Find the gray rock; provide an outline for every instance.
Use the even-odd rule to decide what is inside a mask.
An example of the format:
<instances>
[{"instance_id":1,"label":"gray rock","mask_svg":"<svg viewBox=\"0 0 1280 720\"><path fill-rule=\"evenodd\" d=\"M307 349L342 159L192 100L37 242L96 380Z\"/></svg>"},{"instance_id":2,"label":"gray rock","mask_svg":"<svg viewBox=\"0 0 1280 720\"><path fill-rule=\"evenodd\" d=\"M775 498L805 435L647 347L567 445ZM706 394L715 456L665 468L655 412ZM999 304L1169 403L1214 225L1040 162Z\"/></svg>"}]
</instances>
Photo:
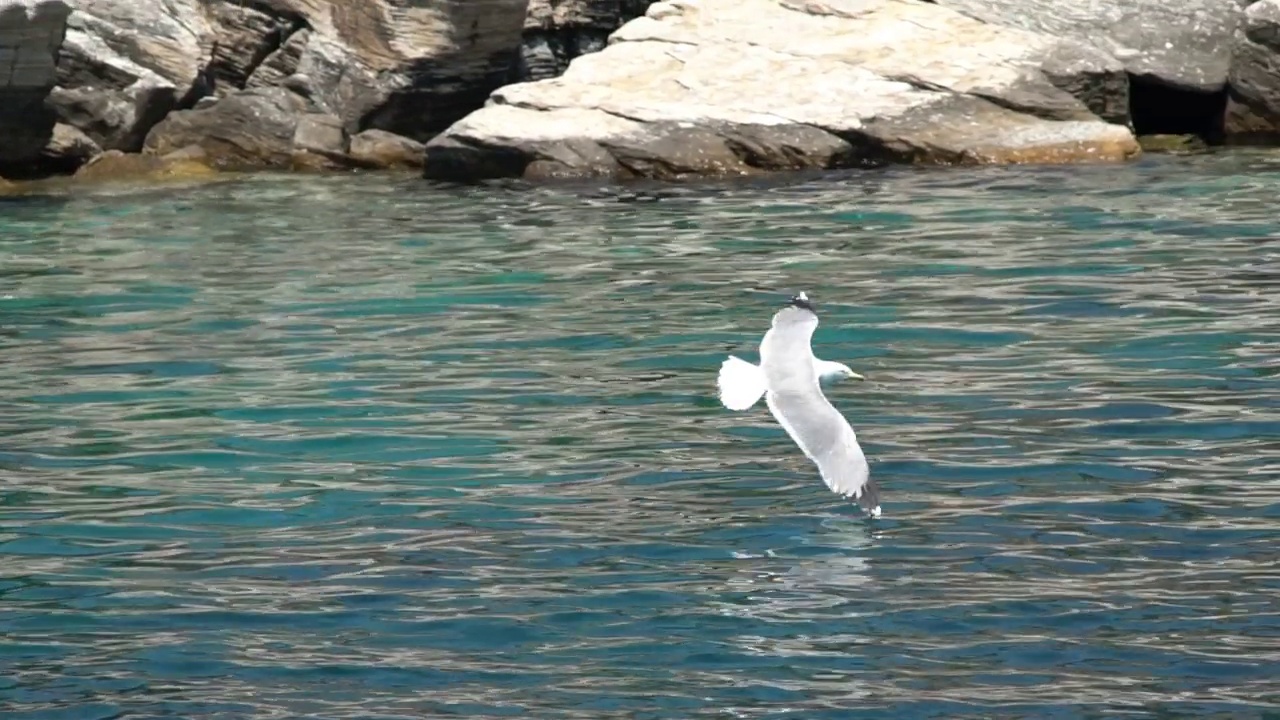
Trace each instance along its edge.
<instances>
[{"instance_id":1,"label":"gray rock","mask_svg":"<svg viewBox=\"0 0 1280 720\"><path fill-rule=\"evenodd\" d=\"M1209 93L1221 89L1226 81L1232 57L1232 38L1241 16L1240 4L1226 0L987 0L936 0L937 4L985 21L1018 28L1051 37L1070 38L1093 45L1123 62L1127 71L1138 76L1147 76L1166 85Z\"/></svg>"},{"instance_id":2,"label":"gray rock","mask_svg":"<svg viewBox=\"0 0 1280 720\"><path fill-rule=\"evenodd\" d=\"M321 112L311 112L301 115L298 119L293 139L293 165L298 168L327 169L346 166L347 137L341 120L333 115Z\"/></svg>"},{"instance_id":3,"label":"gray rock","mask_svg":"<svg viewBox=\"0 0 1280 720\"><path fill-rule=\"evenodd\" d=\"M0 0L0 138L0 165L19 165L37 160L53 135L56 117L46 106L46 99L55 83L55 60L65 32L70 7L59 0Z\"/></svg>"},{"instance_id":4,"label":"gray rock","mask_svg":"<svg viewBox=\"0 0 1280 720\"><path fill-rule=\"evenodd\" d=\"M298 95L318 104L316 91L310 79L307 75L300 73L295 73L282 79L278 84L280 86L290 90Z\"/></svg>"},{"instance_id":5,"label":"gray rock","mask_svg":"<svg viewBox=\"0 0 1280 720\"><path fill-rule=\"evenodd\" d=\"M75 127L59 123L55 127L49 142L43 150L41 164L61 174L71 173L103 152L99 145Z\"/></svg>"},{"instance_id":6,"label":"gray rock","mask_svg":"<svg viewBox=\"0 0 1280 720\"><path fill-rule=\"evenodd\" d=\"M1260 0L1248 6L1245 19L1236 35L1234 59L1231 67L1229 96L1224 128L1227 135L1237 140L1274 141L1280 138L1280 0Z\"/></svg>"},{"instance_id":7,"label":"gray rock","mask_svg":"<svg viewBox=\"0 0 1280 720\"><path fill-rule=\"evenodd\" d=\"M60 0L0 0L0 70L0 89L47 89L53 86L55 79L55 59L64 36L70 7Z\"/></svg>"},{"instance_id":8,"label":"gray rock","mask_svg":"<svg viewBox=\"0 0 1280 720\"><path fill-rule=\"evenodd\" d=\"M311 36L311 30L303 29L290 35L281 46L266 56L247 78L245 87L265 87L282 84L288 78L296 74L302 54Z\"/></svg>"},{"instance_id":9,"label":"gray rock","mask_svg":"<svg viewBox=\"0 0 1280 720\"><path fill-rule=\"evenodd\" d=\"M294 35L305 28L305 22L299 14L277 6L272 14L248 5L220 2L208 4L215 41L208 68L216 79L216 93L222 95L247 87L250 79L266 61L288 44Z\"/></svg>"},{"instance_id":10,"label":"gray rock","mask_svg":"<svg viewBox=\"0 0 1280 720\"><path fill-rule=\"evenodd\" d=\"M422 168L424 145L411 139L381 130L371 129L351 137L348 153L351 162L362 167L384 169L411 168Z\"/></svg>"},{"instance_id":11,"label":"gray rock","mask_svg":"<svg viewBox=\"0 0 1280 720\"><path fill-rule=\"evenodd\" d=\"M218 169L287 168L293 166L294 144L301 117L314 110L305 99L281 88L256 88L232 93L206 109L177 111L172 113L150 131L145 142L145 149L149 154L164 155L195 145L204 149L206 163Z\"/></svg>"},{"instance_id":12,"label":"gray rock","mask_svg":"<svg viewBox=\"0 0 1280 720\"><path fill-rule=\"evenodd\" d=\"M1081 102L1090 112L1108 122L1125 125L1130 123L1130 89L1127 75L1120 71L1123 64L1088 43L1065 41L1054 47L1041 62L1039 70L1051 84Z\"/></svg>"},{"instance_id":13,"label":"gray rock","mask_svg":"<svg viewBox=\"0 0 1280 720\"><path fill-rule=\"evenodd\" d=\"M577 58L560 78L511 85L494 92L488 104L427 143L424 172L427 177L462 179L502 176L590 176L675 178L805 168L830 168L882 162L996 163L1122 160L1140 152L1127 123L1127 80L1120 62L1086 43L983 22L939 6L907 0L850 0L826 2L791 0L677 0L652 4L646 14L616 31L605 51Z\"/></svg>"},{"instance_id":14,"label":"gray rock","mask_svg":"<svg viewBox=\"0 0 1280 720\"><path fill-rule=\"evenodd\" d=\"M310 33L301 51L295 71L290 77L303 76L307 78L309 89L308 96L321 108L339 117L349 132L356 132L364 124L366 116L382 103L386 96L381 84L383 80L345 44L319 33Z\"/></svg>"}]
</instances>

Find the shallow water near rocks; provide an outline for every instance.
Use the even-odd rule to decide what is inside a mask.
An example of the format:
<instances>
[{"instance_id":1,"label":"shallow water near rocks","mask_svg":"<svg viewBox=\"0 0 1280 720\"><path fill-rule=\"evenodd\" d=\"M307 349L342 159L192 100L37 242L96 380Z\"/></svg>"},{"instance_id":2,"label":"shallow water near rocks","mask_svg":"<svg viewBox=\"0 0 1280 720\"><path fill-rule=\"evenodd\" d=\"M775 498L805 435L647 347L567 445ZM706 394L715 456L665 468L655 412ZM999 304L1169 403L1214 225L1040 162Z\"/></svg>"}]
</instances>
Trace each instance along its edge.
<instances>
[{"instance_id":1,"label":"shallow water near rocks","mask_svg":"<svg viewBox=\"0 0 1280 720\"><path fill-rule=\"evenodd\" d=\"M1103 167L875 171L762 182L652 188L641 194L572 188L453 188L388 177L257 177L203 187L0 202L0 713L8 720L76 718L874 718L1275 717L1280 710L1280 360L1279 159L1240 152ZM784 293L806 290L821 312L814 350L868 376L826 390L857 430L883 490L884 517L874 522L831 493L763 407L732 414L714 396L715 371L729 352L755 361L757 344Z\"/></svg>"}]
</instances>

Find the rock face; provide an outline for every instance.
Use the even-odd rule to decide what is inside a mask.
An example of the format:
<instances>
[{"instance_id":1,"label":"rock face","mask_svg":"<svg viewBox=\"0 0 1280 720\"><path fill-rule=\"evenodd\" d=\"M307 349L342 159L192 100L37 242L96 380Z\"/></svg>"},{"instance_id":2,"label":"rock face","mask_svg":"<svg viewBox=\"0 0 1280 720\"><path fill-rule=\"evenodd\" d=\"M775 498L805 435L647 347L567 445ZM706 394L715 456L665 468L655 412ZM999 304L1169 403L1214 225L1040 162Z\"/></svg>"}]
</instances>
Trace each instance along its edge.
<instances>
[{"instance_id":1,"label":"rock face","mask_svg":"<svg viewBox=\"0 0 1280 720\"><path fill-rule=\"evenodd\" d=\"M246 0L0 0L0 173L39 166L67 173L105 152L187 153L217 168L422 167L427 176L440 178L601 176L666 178L892 162L987 163L1122 160L1139 152L1134 132L1280 142L1280 0L749 0Z\"/></svg>"},{"instance_id":2,"label":"rock face","mask_svg":"<svg viewBox=\"0 0 1280 720\"><path fill-rule=\"evenodd\" d=\"M605 176L672 178L785 169L845 167L871 162L997 163L1120 160L1140 152L1127 122L1127 78L1121 61L1082 41L982 21L948 8L911 0L674 0L651 5L646 15L617 30L606 50L576 59L562 77L507 86L493 93L488 104L427 144L424 174L436 178Z\"/></svg>"},{"instance_id":3,"label":"rock face","mask_svg":"<svg viewBox=\"0 0 1280 720\"><path fill-rule=\"evenodd\" d=\"M52 136L57 116L45 106L46 99L55 84L55 62L66 28L70 7L60 0L0 0L0 139L0 166L15 167L36 160Z\"/></svg>"},{"instance_id":4,"label":"rock face","mask_svg":"<svg viewBox=\"0 0 1280 720\"><path fill-rule=\"evenodd\" d=\"M511 78L525 16L526 0L495 0L487 3L435 2L409 2L405 0L275 0L271 2L241 3L219 0L221 37L213 67L215 74L234 87L270 85L296 73L307 78L313 91L312 97L325 111L340 117L348 134L373 127L424 140L480 105L488 93Z\"/></svg>"},{"instance_id":5,"label":"rock face","mask_svg":"<svg viewBox=\"0 0 1280 720\"><path fill-rule=\"evenodd\" d=\"M518 79L522 81L551 78L562 74L573 58L602 49L606 46L609 35L625 23L644 14L653 0L529 0L524 32Z\"/></svg>"},{"instance_id":6,"label":"rock face","mask_svg":"<svg viewBox=\"0 0 1280 720\"><path fill-rule=\"evenodd\" d=\"M316 113L338 118L343 138L371 127L425 140L483 103L489 93L513 77L528 0L493 0L482 4L433 0L65 0L74 8L57 65L57 86L49 96L58 120L79 130L103 149L141 150L150 131L169 115L237 96L241 91L287 88L306 102L301 114ZM279 130L268 113L267 127L252 131L244 141L251 145ZM274 151L263 154L274 167L281 156ZM225 131L209 145L229 142ZM225 113L237 117L241 106L234 104Z\"/></svg>"},{"instance_id":7,"label":"rock face","mask_svg":"<svg viewBox=\"0 0 1280 720\"><path fill-rule=\"evenodd\" d=\"M203 66L211 37L212 28L205 14L205 3L198 0L68 0L77 11L75 26L91 46L99 41L117 56L125 58L153 72L183 91L190 86Z\"/></svg>"},{"instance_id":8,"label":"rock face","mask_svg":"<svg viewBox=\"0 0 1280 720\"><path fill-rule=\"evenodd\" d=\"M1213 92L1223 88L1231 64L1233 35L1240 20L1242 1L1229 0L1053 0L936 0L937 4L990 23L1019 28L1047 36L1069 38L1092 44L1122 62L1127 72L1173 87L1203 92Z\"/></svg>"},{"instance_id":9,"label":"rock face","mask_svg":"<svg viewBox=\"0 0 1280 720\"><path fill-rule=\"evenodd\" d=\"M1228 136L1233 136L1238 140L1275 141L1280 138L1280 3L1276 0L1260 0L1248 6L1233 45L1234 57L1230 75L1230 90L1224 128Z\"/></svg>"}]
</instances>

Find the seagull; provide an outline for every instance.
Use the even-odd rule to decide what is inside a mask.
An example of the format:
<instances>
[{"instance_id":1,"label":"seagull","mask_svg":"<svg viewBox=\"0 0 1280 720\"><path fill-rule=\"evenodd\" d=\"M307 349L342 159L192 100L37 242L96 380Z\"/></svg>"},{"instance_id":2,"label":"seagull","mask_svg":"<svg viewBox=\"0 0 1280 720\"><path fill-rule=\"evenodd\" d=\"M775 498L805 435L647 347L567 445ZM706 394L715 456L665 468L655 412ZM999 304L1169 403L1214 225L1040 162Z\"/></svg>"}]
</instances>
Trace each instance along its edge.
<instances>
[{"instance_id":1,"label":"seagull","mask_svg":"<svg viewBox=\"0 0 1280 720\"><path fill-rule=\"evenodd\" d=\"M874 518L880 517L879 488L870 477L868 463L852 428L840 412L833 407L822 392L820 381L846 377L865 379L841 363L819 360L813 354L810 342L818 323L817 312L805 293L800 292L772 317L771 327L760 342L760 365L755 365L732 356L723 362L717 380L721 402L731 411L749 410L763 395L770 412L807 457L816 464L823 480L832 491L853 499Z\"/></svg>"}]
</instances>

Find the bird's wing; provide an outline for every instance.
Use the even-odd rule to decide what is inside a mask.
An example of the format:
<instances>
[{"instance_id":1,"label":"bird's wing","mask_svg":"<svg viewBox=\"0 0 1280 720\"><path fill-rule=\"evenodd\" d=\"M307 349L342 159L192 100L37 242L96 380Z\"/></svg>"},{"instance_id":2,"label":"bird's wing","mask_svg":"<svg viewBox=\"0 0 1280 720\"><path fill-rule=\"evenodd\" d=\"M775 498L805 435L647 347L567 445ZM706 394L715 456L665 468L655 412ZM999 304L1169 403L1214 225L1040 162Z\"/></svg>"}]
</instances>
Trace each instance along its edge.
<instances>
[{"instance_id":1,"label":"bird's wing","mask_svg":"<svg viewBox=\"0 0 1280 720\"><path fill-rule=\"evenodd\" d=\"M878 488L869 476L869 467L852 428L838 410L819 392L770 392L766 397L766 403L775 418L806 456L815 463L824 482L833 492L856 499L861 507L878 515L879 499Z\"/></svg>"}]
</instances>

